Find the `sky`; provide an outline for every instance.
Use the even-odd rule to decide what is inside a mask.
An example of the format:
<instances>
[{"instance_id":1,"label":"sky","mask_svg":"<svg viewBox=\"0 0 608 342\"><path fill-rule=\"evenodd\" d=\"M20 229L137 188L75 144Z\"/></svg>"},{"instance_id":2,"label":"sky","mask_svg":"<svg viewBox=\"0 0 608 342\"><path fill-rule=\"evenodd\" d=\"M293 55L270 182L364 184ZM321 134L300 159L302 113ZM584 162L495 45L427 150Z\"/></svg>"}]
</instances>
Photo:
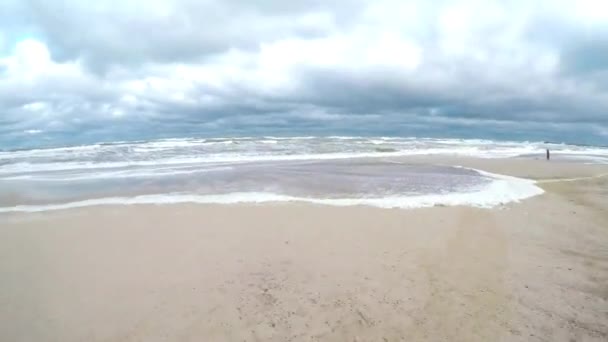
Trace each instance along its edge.
<instances>
[{"instance_id":1,"label":"sky","mask_svg":"<svg viewBox=\"0 0 608 342\"><path fill-rule=\"evenodd\" d=\"M302 0L0 0L0 149L188 136L281 135L363 135L447 137L547 141L608 145L608 0L514 0L510 1L336 0L332 1Z\"/></svg>"}]
</instances>

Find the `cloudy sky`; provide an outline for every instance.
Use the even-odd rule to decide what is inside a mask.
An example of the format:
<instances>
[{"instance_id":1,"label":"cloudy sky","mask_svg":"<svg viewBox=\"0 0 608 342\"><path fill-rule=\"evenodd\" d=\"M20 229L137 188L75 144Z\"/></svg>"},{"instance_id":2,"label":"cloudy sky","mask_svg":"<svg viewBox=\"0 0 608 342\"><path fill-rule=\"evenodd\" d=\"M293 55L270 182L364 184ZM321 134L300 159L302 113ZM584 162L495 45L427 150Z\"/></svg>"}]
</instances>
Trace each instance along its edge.
<instances>
[{"instance_id":1,"label":"cloudy sky","mask_svg":"<svg viewBox=\"0 0 608 342\"><path fill-rule=\"evenodd\" d=\"M302 0L0 0L0 148L162 137L246 135L318 135L331 134L475 137L524 140L545 140L608 144L608 2L604 0L491 1L361 0L308 1Z\"/></svg>"}]
</instances>

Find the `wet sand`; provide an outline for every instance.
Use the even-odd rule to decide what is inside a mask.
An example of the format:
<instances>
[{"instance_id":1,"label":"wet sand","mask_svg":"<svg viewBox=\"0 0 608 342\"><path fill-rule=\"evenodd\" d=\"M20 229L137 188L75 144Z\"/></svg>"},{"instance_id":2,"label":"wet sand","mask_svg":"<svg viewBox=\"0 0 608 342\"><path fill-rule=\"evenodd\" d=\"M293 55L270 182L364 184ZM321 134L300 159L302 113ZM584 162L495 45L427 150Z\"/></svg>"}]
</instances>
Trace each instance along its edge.
<instances>
[{"instance_id":1,"label":"wet sand","mask_svg":"<svg viewBox=\"0 0 608 342\"><path fill-rule=\"evenodd\" d=\"M545 195L491 209L446 207L406 210L359 207L332 207L298 204L234 205L166 205L108 206L29 214L0 214L0 340L5 341L607 341L608 331L608 177L550 183L547 179L588 177L608 172L607 166L523 160L436 159L418 158L407 161L455 164L506 174L544 180Z\"/></svg>"}]
</instances>

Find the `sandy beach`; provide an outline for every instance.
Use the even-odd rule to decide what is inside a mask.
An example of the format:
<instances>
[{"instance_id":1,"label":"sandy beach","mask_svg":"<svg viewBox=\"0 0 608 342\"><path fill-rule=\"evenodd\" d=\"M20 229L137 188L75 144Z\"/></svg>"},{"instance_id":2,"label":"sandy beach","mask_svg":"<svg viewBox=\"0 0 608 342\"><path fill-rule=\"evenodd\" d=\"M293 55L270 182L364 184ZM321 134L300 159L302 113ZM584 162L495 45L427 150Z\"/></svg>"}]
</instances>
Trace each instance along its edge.
<instances>
[{"instance_id":1,"label":"sandy beach","mask_svg":"<svg viewBox=\"0 0 608 342\"><path fill-rule=\"evenodd\" d=\"M489 209L465 207L439 207L404 210L363 207L336 207L298 203L251 205L154 205L104 206L36 213L0 214L0 341L604 341L608 340L608 177L597 177L608 172L608 166L515 159L443 159L419 157L409 161L455 164L536 180L547 193L523 201Z\"/></svg>"}]
</instances>

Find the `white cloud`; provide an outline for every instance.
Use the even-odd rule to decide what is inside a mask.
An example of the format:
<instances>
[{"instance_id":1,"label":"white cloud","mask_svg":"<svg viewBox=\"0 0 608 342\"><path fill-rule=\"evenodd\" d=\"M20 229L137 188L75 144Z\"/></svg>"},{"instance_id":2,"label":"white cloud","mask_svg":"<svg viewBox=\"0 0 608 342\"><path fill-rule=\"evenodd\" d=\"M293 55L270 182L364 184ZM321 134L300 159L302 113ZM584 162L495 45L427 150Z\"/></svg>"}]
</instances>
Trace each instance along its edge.
<instances>
[{"instance_id":1,"label":"white cloud","mask_svg":"<svg viewBox=\"0 0 608 342\"><path fill-rule=\"evenodd\" d=\"M99 126L116 122L138 122L188 119L192 123L230 122L231 117L284 112L286 122L291 118L329 121L355 115L378 115L385 112L430 113L444 120L520 121L523 117L536 122L565 122L578 121L602 125L608 124L608 87L601 88L602 64L585 74L567 74L564 70L569 58L577 58L577 53L566 56L564 46L580 35L594 37L608 25L604 1L488 1L474 0L408 1L386 0L371 1L307 2L190 1L164 0L127 2L101 1L91 4L73 1L57 19L51 15L60 3L52 0L31 2L39 17L22 29L35 27L39 38L22 40L8 50L11 54L0 58L0 110L23 132L23 126L33 127L79 125ZM13 24L10 29L0 30L0 48L22 34ZM247 125L256 119L248 116Z\"/></svg>"},{"instance_id":2,"label":"white cloud","mask_svg":"<svg viewBox=\"0 0 608 342\"><path fill-rule=\"evenodd\" d=\"M44 102L31 102L33 103L28 103L22 106L23 109L27 111L34 112L39 112L44 110L48 108L48 105Z\"/></svg>"}]
</instances>

